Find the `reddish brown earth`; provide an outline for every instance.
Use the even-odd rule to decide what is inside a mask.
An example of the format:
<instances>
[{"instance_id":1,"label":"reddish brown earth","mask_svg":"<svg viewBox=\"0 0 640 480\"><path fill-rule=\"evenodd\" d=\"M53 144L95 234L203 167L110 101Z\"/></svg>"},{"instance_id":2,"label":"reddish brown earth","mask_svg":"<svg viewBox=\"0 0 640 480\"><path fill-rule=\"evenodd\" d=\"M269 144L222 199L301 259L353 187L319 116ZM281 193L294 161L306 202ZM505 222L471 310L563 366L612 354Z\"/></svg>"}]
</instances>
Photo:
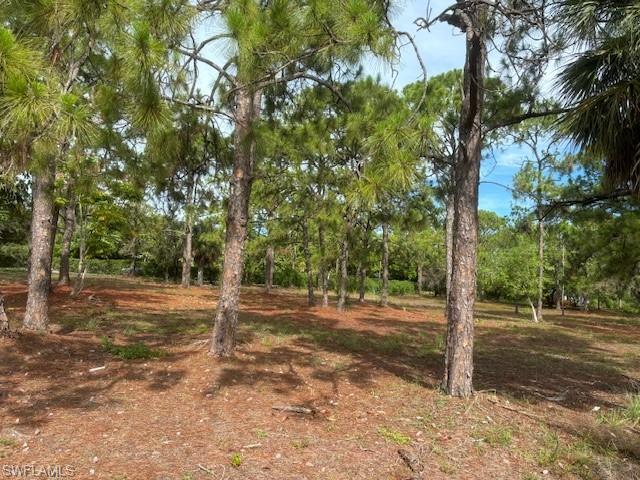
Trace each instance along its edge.
<instances>
[{"instance_id":1,"label":"reddish brown earth","mask_svg":"<svg viewBox=\"0 0 640 480\"><path fill-rule=\"evenodd\" d=\"M308 308L302 293L280 290L267 296L256 288L243 290L239 349L235 358L220 361L208 356L206 345L217 294L213 288L181 288L118 278L92 279L79 298L70 299L68 289L57 288L52 296L51 316L58 333L0 339L0 478L6 465L72 465L76 478L121 479L405 479L415 476L397 452L402 449L422 463L422 479L635 478L639 453L637 425L606 426L596 421L600 414L621 407L640 380L640 320L619 315L572 312L565 319L547 312L547 322L536 326L504 305L480 304L477 317L476 396L469 400L450 399L438 392L444 324L441 302L426 298L397 298L391 307L352 304L344 315L330 309ZM101 344L105 336L118 346L142 342L162 352L159 358L124 361L105 351ZM17 327L24 309L26 285L11 277L0 284L12 320ZM308 406L314 414L290 413L274 410L274 406Z\"/></svg>"}]
</instances>

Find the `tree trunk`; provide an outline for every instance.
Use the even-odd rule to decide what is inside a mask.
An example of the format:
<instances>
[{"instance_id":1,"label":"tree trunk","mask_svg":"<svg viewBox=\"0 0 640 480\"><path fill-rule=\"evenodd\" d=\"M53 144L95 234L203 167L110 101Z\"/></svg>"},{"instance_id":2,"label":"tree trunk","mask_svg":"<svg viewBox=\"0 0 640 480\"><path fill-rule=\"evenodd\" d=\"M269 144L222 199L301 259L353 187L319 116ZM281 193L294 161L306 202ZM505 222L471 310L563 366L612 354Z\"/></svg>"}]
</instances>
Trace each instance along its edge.
<instances>
[{"instance_id":1,"label":"tree trunk","mask_svg":"<svg viewBox=\"0 0 640 480\"><path fill-rule=\"evenodd\" d=\"M266 293L271 293L273 285L274 267L274 255L275 257L274 248L272 245L268 245L266 250L265 261L265 289Z\"/></svg>"},{"instance_id":2,"label":"tree trunk","mask_svg":"<svg viewBox=\"0 0 640 480\"><path fill-rule=\"evenodd\" d=\"M181 286L184 288L190 287L191 281L192 246L193 238L192 220L190 219L190 215L187 215L186 226L184 236L182 260Z\"/></svg>"},{"instance_id":3,"label":"tree trunk","mask_svg":"<svg viewBox=\"0 0 640 480\"><path fill-rule=\"evenodd\" d=\"M388 306L389 278L389 226L386 222L382 224L383 240L382 265L382 284L380 300L380 304L383 306Z\"/></svg>"},{"instance_id":4,"label":"tree trunk","mask_svg":"<svg viewBox=\"0 0 640 480\"><path fill-rule=\"evenodd\" d=\"M68 202L69 202L65 208L64 221L64 230L61 247L59 273L59 285L70 285L70 264L69 266L71 246L75 228L76 212L76 200L75 195L70 188Z\"/></svg>"},{"instance_id":5,"label":"tree trunk","mask_svg":"<svg viewBox=\"0 0 640 480\"><path fill-rule=\"evenodd\" d=\"M204 268L202 264L198 265L197 280L197 284L200 288L201 287L204 285Z\"/></svg>"},{"instance_id":6,"label":"tree trunk","mask_svg":"<svg viewBox=\"0 0 640 480\"><path fill-rule=\"evenodd\" d=\"M367 269L361 262L359 266L359 303L364 303L365 301L366 285L366 281Z\"/></svg>"},{"instance_id":7,"label":"tree trunk","mask_svg":"<svg viewBox=\"0 0 640 480\"><path fill-rule=\"evenodd\" d=\"M532 318L534 323L538 323L539 319L536 308L531 300L532 299L528 299L530 307L532 311Z\"/></svg>"},{"instance_id":8,"label":"tree trunk","mask_svg":"<svg viewBox=\"0 0 640 480\"><path fill-rule=\"evenodd\" d=\"M53 232L52 224L53 218L53 195L56 167L55 161L52 157L44 170L34 175L33 188L33 209L31 225L31 252L30 269L28 279L28 291L26 309L23 321L23 327L28 330L47 331L49 321L48 317L49 295L51 280L52 248Z\"/></svg>"},{"instance_id":9,"label":"tree trunk","mask_svg":"<svg viewBox=\"0 0 640 480\"><path fill-rule=\"evenodd\" d=\"M459 130L459 146L455 163L454 210L451 285L447 308L448 330L446 344L444 380L443 385L446 392L452 396L467 397L473 393L474 306L475 302L478 223L478 190L482 143L482 114L484 95L484 72L486 57L486 40L483 25L486 20L486 6L471 4L464 8L466 15L457 18L464 26L466 37L466 56L464 74L463 96Z\"/></svg>"},{"instance_id":10,"label":"tree trunk","mask_svg":"<svg viewBox=\"0 0 640 480\"><path fill-rule=\"evenodd\" d=\"M185 228L182 260L183 258L181 286L184 288L188 288L191 283L191 266L193 259L193 234L194 212L193 213L195 194L195 185L196 183L195 176L192 172L189 177L186 207L185 222Z\"/></svg>"},{"instance_id":11,"label":"tree trunk","mask_svg":"<svg viewBox=\"0 0 640 480\"><path fill-rule=\"evenodd\" d=\"M0 331L4 331L9 330L9 323L8 318L5 312L4 305L4 298L2 294L0 292Z\"/></svg>"},{"instance_id":12,"label":"tree trunk","mask_svg":"<svg viewBox=\"0 0 640 480\"><path fill-rule=\"evenodd\" d=\"M215 319L210 352L217 356L228 356L233 354L237 327L238 305L244 261L244 254L248 223L248 212L256 150L255 137L252 133L253 124L260 116L261 91L251 92L245 86L236 91L233 172L231 180L227 211L225 247L220 293Z\"/></svg>"},{"instance_id":13,"label":"tree trunk","mask_svg":"<svg viewBox=\"0 0 640 480\"><path fill-rule=\"evenodd\" d=\"M423 291L423 267L421 264L417 266L417 291L418 295L422 295Z\"/></svg>"},{"instance_id":14,"label":"tree trunk","mask_svg":"<svg viewBox=\"0 0 640 480\"><path fill-rule=\"evenodd\" d=\"M58 205L54 201L53 207L53 211L51 223L51 229L50 254L51 260L48 273L49 277L49 284L51 291L53 288L52 275L53 263L54 251L57 233L58 229L58 223L60 215L60 209ZM55 186L55 179L54 184ZM55 199L55 193L54 196Z\"/></svg>"},{"instance_id":15,"label":"tree trunk","mask_svg":"<svg viewBox=\"0 0 640 480\"><path fill-rule=\"evenodd\" d=\"M318 228L318 238L320 254L320 278L322 293L322 307L328 307L329 289L328 284L328 280L327 276L328 272L326 261L326 256L324 238L324 231L321 225Z\"/></svg>"},{"instance_id":16,"label":"tree trunk","mask_svg":"<svg viewBox=\"0 0 640 480\"><path fill-rule=\"evenodd\" d=\"M339 272L337 272L339 285L338 290L338 294L337 311L344 311L346 305L348 292L348 269L349 243L348 234L346 234L342 242L339 260Z\"/></svg>"},{"instance_id":17,"label":"tree trunk","mask_svg":"<svg viewBox=\"0 0 640 480\"><path fill-rule=\"evenodd\" d=\"M543 308L543 297L544 275L544 220L538 220L538 269L537 304L536 321L543 321L543 316L542 310Z\"/></svg>"},{"instance_id":18,"label":"tree trunk","mask_svg":"<svg viewBox=\"0 0 640 480\"><path fill-rule=\"evenodd\" d=\"M447 196L446 209L445 236L446 261L445 280L445 289L446 305L448 305L451 288L451 282L453 258L453 228L455 213L454 195L451 193Z\"/></svg>"},{"instance_id":19,"label":"tree trunk","mask_svg":"<svg viewBox=\"0 0 640 480\"><path fill-rule=\"evenodd\" d=\"M312 262L310 250L308 225L305 219L302 226L303 230L303 250L305 262L305 271L307 278L307 298L309 306L315 306L315 300L313 280Z\"/></svg>"}]
</instances>

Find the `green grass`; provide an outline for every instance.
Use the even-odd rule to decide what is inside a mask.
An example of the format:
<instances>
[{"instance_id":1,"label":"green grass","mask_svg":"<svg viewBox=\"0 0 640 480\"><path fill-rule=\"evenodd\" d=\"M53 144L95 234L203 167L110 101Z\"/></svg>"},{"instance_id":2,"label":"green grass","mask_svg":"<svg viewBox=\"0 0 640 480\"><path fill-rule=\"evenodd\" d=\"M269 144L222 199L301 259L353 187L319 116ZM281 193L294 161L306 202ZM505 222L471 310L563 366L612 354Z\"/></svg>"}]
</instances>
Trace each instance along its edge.
<instances>
[{"instance_id":1,"label":"green grass","mask_svg":"<svg viewBox=\"0 0 640 480\"><path fill-rule=\"evenodd\" d=\"M513 433L510 427L496 425L483 430L477 434L477 439L485 441L489 445L499 447L506 447L510 446L513 440Z\"/></svg>"},{"instance_id":2,"label":"green grass","mask_svg":"<svg viewBox=\"0 0 640 480\"><path fill-rule=\"evenodd\" d=\"M617 408L601 414L598 419L600 423L612 426L620 426L629 425L634 426L640 424L640 394L633 395L630 395L625 406L621 408Z\"/></svg>"},{"instance_id":3,"label":"green grass","mask_svg":"<svg viewBox=\"0 0 640 480\"><path fill-rule=\"evenodd\" d=\"M378 434L388 441L394 443L398 445L406 445L411 442L411 438L401 432L382 426L378 428Z\"/></svg>"},{"instance_id":4,"label":"green grass","mask_svg":"<svg viewBox=\"0 0 640 480\"><path fill-rule=\"evenodd\" d=\"M133 344L122 346L115 345L109 338L103 336L102 343L102 347L104 351L123 360L139 360L158 358L164 355L164 351L157 349L153 349L142 342L138 342Z\"/></svg>"},{"instance_id":5,"label":"green grass","mask_svg":"<svg viewBox=\"0 0 640 480\"><path fill-rule=\"evenodd\" d=\"M234 468L238 468L242 465L243 461L243 459L241 454L236 452L237 453L233 453L230 459L230 463Z\"/></svg>"}]
</instances>

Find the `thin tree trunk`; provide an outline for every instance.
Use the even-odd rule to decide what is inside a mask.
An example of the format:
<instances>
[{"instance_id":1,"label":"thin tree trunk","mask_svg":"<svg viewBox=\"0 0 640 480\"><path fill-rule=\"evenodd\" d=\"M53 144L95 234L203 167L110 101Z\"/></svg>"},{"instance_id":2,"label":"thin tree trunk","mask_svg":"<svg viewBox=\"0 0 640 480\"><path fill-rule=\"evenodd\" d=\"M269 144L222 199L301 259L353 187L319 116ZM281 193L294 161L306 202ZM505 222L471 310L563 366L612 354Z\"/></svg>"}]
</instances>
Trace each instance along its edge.
<instances>
[{"instance_id":1,"label":"thin tree trunk","mask_svg":"<svg viewBox=\"0 0 640 480\"><path fill-rule=\"evenodd\" d=\"M55 161L52 157L45 169L34 176L33 189L33 209L31 225L31 252L30 269L28 279L28 291L26 309L23 321L23 327L29 330L46 331L49 323L48 313L51 276L53 230L52 226L53 216L53 195L56 167Z\"/></svg>"},{"instance_id":2,"label":"thin tree trunk","mask_svg":"<svg viewBox=\"0 0 640 480\"><path fill-rule=\"evenodd\" d=\"M76 207L76 200L75 195L69 187L69 194L68 203L65 208L64 223L64 230L61 247L59 273L59 285L70 285L70 256L71 248L75 227L75 223L76 215L75 211Z\"/></svg>"},{"instance_id":3,"label":"thin tree trunk","mask_svg":"<svg viewBox=\"0 0 640 480\"><path fill-rule=\"evenodd\" d=\"M305 270L307 278L307 294L308 306L315 306L315 300L313 280L312 262L309 243L309 235L308 226L306 220L302 224L303 232L303 250L305 261Z\"/></svg>"},{"instance_id":4,"label":"thin tree trunk","mask_svg":"<svg viewBox=\"0 0 640 480\"><path fill-rule=\"evenodd\" d=\"M536 321L543 321L543 296L544 274L544 224L543 220L538 220L538 269L537 304Z\"/></svg>"},{"instance_id":5,"label":"thin tree trunk","mask_svg":"<svg viewBox=\"0 0 640 480\"><path fill-rule=\"evenodd\" d=\"M268 245L266 250L265 261L265 289L266 293L271 293L273 285L274 268L275 254L273 245Z\"/></svg>"},{"instance_id":6,"label":"thin tree trunk","mask_svg":"<svg viewBox=\"0 0 640 480\"><path fill-rule=\"evenodd\" d=\"M329 290L328 283L327 273L326 256L324 238L324 231L321 225L318 228L318 238L320 254L320 266L319 270L322 293L322 307L328 307Z\"/></svg>"},{"instance_id":7,"label":"thin tree trunk","mask_svg":"<svg viewBox=\"0 0 640 480\"><path fill-rule=\"evenodd\" d=\"M339 260L339 272L337 272L339 285L338 290L338 294L337 311L344 311L346 305L348 292L348 268L349 246L349 234L348 232L342 242Z\"/></svg>"},{"instance_id":8,"label":"thin tree trunk","mask_svg":"<svg viewBox=\"0 0 640 480\"><path fill-rule=\"evenodd\" d=\"M204 266L201 264L198 265L197 280L197 285L200 287L202 287L204 283Z\"/></svg>"},{"instance_id":9,"label":"thin tree trunk","mask_svg":"<svg viewBox=\"0 0 640 480\"><path fill-rule=\"evenodd\" d=\"M1 292L0 295L0 331L4 331L9 330L9 322L4 307L4 298Z\"/></svg>"},{"instance_id":10,"label":"thin tree trunk","mask_svg":"<svg viewBox=\"0 0 640 480\"><path fill-rule=\"evenodd\" d=\"M423 265L421 264L417 266L417 291L418 295L422 295L423 291Z\"/></svg>"},{"instance_id":11,"label":"thin tree trunk","mask_svg":"<svg viewBox=\"0 0 640 480\"><path fill-rule=\"evenodd\" d=\"M382 272L382 287L381 292L380 303L383 307L388 305L389 279L389 226L387 223L383 223L382 226L383 237Z\"/></svg>"},{"instance_id":12,"label":"thin tree trunk","mask_svg":"<svg viewBox=\"0 0 640 480\"><path fill-rule=\"evenodd\" d=\"M360 261L359 270L359 303L365 303L366 283L367 268Z\"/></svg>"},{"instance_id":13,"label":"thin tree trunk","mask_svg":"<svg viewBox=\"0 0 640 480\"><path fill-rule=\"evenodd\" d=\"M49 281L50 289L53 290L53 284L52 279L54 250L58 228L58 224L60 215L60 208L54 201L53 208L52 220L51 227L51 231L50 254L51 260L48 273L49 277ZM55 185L55 179L54 182Z\"/></svg>"},{"instance_id":14,"label":"thin tree trunk","mask_svg":"<svg viewBox=\"0 0 640 480\"><path fill-rule=\"evenodd\" d=\"M464 74L463 96L459 130L459 146L455 163L454 211L451 286L447 309L448 328L445 355L444 390L452 396L467 397L473 393L474 306L475 302L478 222L478 190L482 143L482 114L484 95L484 72L486 57L486 39L483 25L485 21L486 6L471 4L463 9L467 15L456 15L458 21L462 23L466 34L466 56Z\"/></svg>"},{"instance_id":15,"label":"thin tree trunk","mask_svg":"<svg viewBox=\"0 0 640 480\"><path fill-rule=\"evenodd\" d=\"M446 263L445 286L446 290L445 294L446 298L446 305L448 305L451 288L451 282L453 259L453 228L455 213L454 195L451 193L447 196L446 211L445 234Z\"/></svg>"},{"instance_id":16,"label":"thin tree trunk","mask_svg":"<svg viewBox=\"0 0 640 480\"><path fill-rule=\"evenodd\" d=\"M260 116L261 91L251 92L245 86L237 90L236 95L233 172L231 180L227 211L224 260L219 301L215 317L215 322L210 351L215 356L228 356L233 354L237 327L238 305L244 262L244 254L248 223L248 212L256 150L256 142L252 132L253 124Z\"/></svg>"},{"instance_id":17,"label":"thin tree trunk","mask_svg":"<svg viewBox=\"0 0 640 480\"><path fill-rule=\"evenodd\" d=\"M193 214L193 210L195 194L194 190L195 186L195 179L192 173L188 182L187 205L185 219L185 227L183 247L182 264L182 271L181 286L184 288L188 288L191 283L191 266L193 258L192 252L193 248L193 225L194 221Z\"/></svg>"},{"instance_id":18,"label":"thin tree trunk","mask_svg":"<svg viewBox=\"0 0 640 480\"><path fill-rule=\"evenodd\" d=\"M534 323L538 323L539 319L536 308L531 300L532 299L528 299L530 307L532 311L532 318L534 322Z\"/></svg>"}]
</instances>

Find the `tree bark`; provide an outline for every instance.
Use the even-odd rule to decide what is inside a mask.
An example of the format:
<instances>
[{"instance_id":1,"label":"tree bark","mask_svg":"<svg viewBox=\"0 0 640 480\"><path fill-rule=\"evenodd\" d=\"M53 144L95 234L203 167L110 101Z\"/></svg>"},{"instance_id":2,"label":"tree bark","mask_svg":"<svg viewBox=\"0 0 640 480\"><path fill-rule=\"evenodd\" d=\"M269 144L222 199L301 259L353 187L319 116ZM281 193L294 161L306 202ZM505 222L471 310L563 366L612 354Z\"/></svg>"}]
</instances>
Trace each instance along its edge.
<instances>
[{"instance_id":1,"label":"tree bark","mask_svg":"<svg viewBox=\"0 0 640 480\"><path fill-rule=\"evenodd\" d=\"M417 267L417 289L418 295L422 295L423 291L423 266L424 265L420 264Z\"/></svg>"},{"instance_id":2,"label":"tree bark","mask_svg":"<svg viewBox=\"0 0 640 480\"><path fill-rule=\"evenodd\" d=\"M339 311L344 311L347 302L348 294L348 264L351 234L352 232L354 219L353 219L350 211L348 209L346 216L346 227L340 250L340 254L337 260L336 269L336 278L338 294L337 309Z\"/></svg>"},{"instance_id":3,"label":"tree bark","mask_svg":"<svg viewBox=\"0 0 640 480\"><path fill-rule=\"evenodd\" d=\"M197 285L200 287L202 287L204 283L204 268L202 264L198 265L197 280Z\"/></svg>"},{"instance_id":4,"label":"tree bark","mask_svg":"<svg viewBox=\"0 0 640 480\"><path fill-rule=\"evenodd\" d=\"M478 229L478 192L482 142L482 114L484 95L484 73L486 58L486 35L484 30L486 7L478 4L470 4L464 8L465 15L455 15L466 33L466 57L464 71L463 95L459 131L459 146L455 163L454 208L451 286L447 308L448 329L445 355L444 390L452 396L467 397L473 393L474 308L476 288L477 243Z\"/></svg>"},{"instance_id":5,"label":"tree bark","mask_svg":"<svg viewBox=\"0 0 640 480\"><path fill-rule=\"evenodd\" d=\"M23 321L23 329L39 331L46 331L49 323L48 313L51 276L53 228L53 193L56 169L55 159L51 158L43 170L34 175L33 188L33 209L31 225L31 257L28 279L28 291L26 309Z\"/></svg>"},{"instance_id":6,"label":"tree bark","mask_svg":"<svg viewBox=\"0 0 640 480\"><path fill-rule=\"evenodd\" d=\"M359 268L359 303L365 303L366 284L367 268L361 262Z\"/></svg>"},{"instance_id":7,"label":"tree bark","mask_svg":"<svg viewBox=\"0 0 640 480\"><path fill-rule=\"evenodd\" d=\"M389 226L386 222L382 224L383 240L382 265L382 284L380 300L380 304L383 306L388 306L389 278Z\"/></svg>"},{"instance_id":8,"label":"tree bark","mask_svg":"<svg viewBox=\"0 0 640 480\"><path fill-rule=\"evenodd\" d=\"M537 302L536 322L543 321L543 297L544 275L544 220L538 220L538 269Z\"/></svg>"},{"instance_id":9,"label":"tree bark","mask_svg":"<svg viewBox=\"0 0 640 480\"><path fill-rule=\"evenodd\" d=\"M265 289L266 293L271 293L273 286L274 267L275 255L274 248L272 245L268 245L266 250L265 261Z\"/></svg>"},{"instance_id":10,"label":"tree bark","mask_svg":"<svg viewBox=\"0 0 640 480\"><path fill-rule=\"evenodd\" d=\"M68 203L64 211L64 230L61 247L59 273L59 285L70 285L70 258L71 246L75 228L76 212L76 200L75 195L69 187L69 194Z\"/></svg>"},{"instance_id":11,"label":"tree bark","mask_svg":"<svg viewBox=\"0 0 640 480\"><path fill-rule=\"evenodd\" d=\"M249 204L256 153L256 144L255 137L252 133L253 125L260 115L261 91L252 92L246 87L241 87L236 92L233 171L231 180L227 211L225 247L221 286L210 350L211 354L218 356L228 356L234 353L237 325L238 305L244 261L245 244L247 235Z\"/></svg>"},{"instance_id":12,"label":"tree bark","mask_svg":"<svg viewBox=\"0 0 640 480\"><path fill-rule=\"evenodd\" d=\"M9 330L9 322L4 307L4 298L1 292L0 295L0 331L7 330Z\"/></svg>"},{"instance_id":13,"label":"tree bark","mask_svg":"<svg viewBox=\"0 0 640 480\"><path fill-rule=\"evenodd\" d=\"M327 276L328 272L326 261L326 255L324 239L324 231L321 225L318 228L318 238L320 254L320 265L319 270L321 287L322 291L322 307L328 307L329 289L328 284L328 280Z\"/></svg>"},{"instance_id":14,"label":"tree bark","mask_svg":"<svg viewBox=\"0 0 640 480\"><path fill-rule=\"evenodd\" d=\"M445 287L446 305L448 305L451 288L451 282L453 258L453 228L455 213L454 195L451 193L447 196L446 209L445 235L446 261Z\"/></svg>"},{"instance_id":15,"label":"tree bark","mask_svg":"<svg viewBox=\"0 0 640 480\"><path fill-rule=\"evenodd\" d=\"M309 233L307 221L305 220L302 225L303 233L303 250L305 261L305 271L307 279L307 298L309 306L315 306L315 298L313 280L312 262L310 250L309 239Z\"/></svg>"},{"instance_id":16,"label":"tree bark","mask_svg":"<svg viewBox=\"0 0 640 480\"><path fill-rule=\"evenodd\" d=\"M51 229L50 254L51 260L48 273L49 277L49 281L50 289L53 289L52 275L54 251L57 233L58 229L58 225L60 214L60 209L54 200L52 217L51 224ZM55 194L52 194L54 197L55 199ZM54 182L55 185L55 179Z\"/></svg>"},{"instance_id":17,"label":"tree bark","mask_svg":"<svg viewBox=\"0 0 640 480\"><path fill-rule=\"evenodd\" d=\"M193 259L193 234L194 214L193 210L195 201L195 195L196 181L194 173L190 173L188 184L187 201L186 205L187 205L185 217L185 229L183 247L183 256L181 286L184 288L188 288L191 283L191 266Z\"/></svg>"}]
</instances>

